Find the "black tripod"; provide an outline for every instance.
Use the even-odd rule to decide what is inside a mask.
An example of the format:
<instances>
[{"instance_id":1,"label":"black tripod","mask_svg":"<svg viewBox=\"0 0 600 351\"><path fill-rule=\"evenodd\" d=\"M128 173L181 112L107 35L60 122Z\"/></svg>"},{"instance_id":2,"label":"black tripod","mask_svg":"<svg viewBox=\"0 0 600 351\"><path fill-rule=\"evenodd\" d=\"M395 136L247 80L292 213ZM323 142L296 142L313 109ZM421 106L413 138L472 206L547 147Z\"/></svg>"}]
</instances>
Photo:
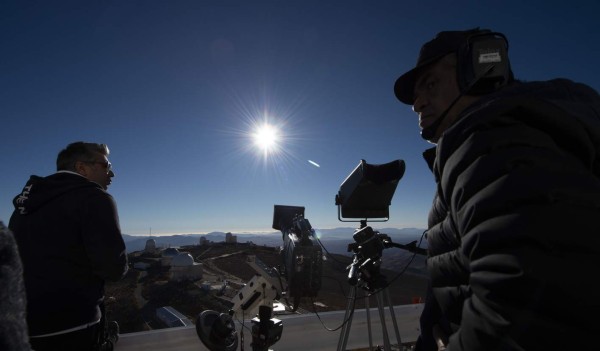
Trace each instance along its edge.
<instances>
[{"instance_id":1,"label":"black tripod","mask_svg":"<svg viewBox=\"0 0 600 351\"><path fill-rule=\"evenodd\" d=\"M391 345L389 339L385 318L385 306L388 306L392 321L394 330L399 347L401 347L401 339L393 307L391 303L386 278L379 273L379 268L370 258L361 263L357 255L355 253L353 262L350 267L349 278L349 282L352 286L347 306L344 317L344 324L341 330L340 337L338 342L337 351L346 351L346 347L352 323L357 288L360 287L368 293L375 293L384 342L384 351L391 351ZM369 349L373 350L371 323L369 301L371 297L367 296L365 302L369 340Z\"/></svg>"}]
</instances>

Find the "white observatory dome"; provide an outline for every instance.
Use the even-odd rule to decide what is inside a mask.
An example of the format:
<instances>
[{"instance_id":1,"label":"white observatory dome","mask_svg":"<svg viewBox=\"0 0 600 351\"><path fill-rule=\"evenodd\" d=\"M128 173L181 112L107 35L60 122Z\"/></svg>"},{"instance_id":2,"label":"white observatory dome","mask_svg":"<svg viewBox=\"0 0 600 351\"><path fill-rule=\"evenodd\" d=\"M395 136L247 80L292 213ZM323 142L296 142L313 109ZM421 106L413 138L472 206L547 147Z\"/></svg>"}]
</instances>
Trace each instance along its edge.
<instances>
[{"instance_id":1,"label":"white observatory dome","mask_svg":"<svg viewBox=\"0 0 600 351\"><path fill-rule=\"evenodd\" d=\"M169 256L173 257L178 255L179 253L178 249L174 248L167 248L162 252L162 256Z\"/></svg>"},{"instance_id":2,"label":"white observatory dome","mask_svg":"<svg viewBox=\"0 0 600 351\"><path fill-rule=\"evenodd\" d=\"M179 253L177 256L173 257L171 262L171 266L178 267L189 266L193 266L194 264L194 260L192 256L188 253Z\"/></svg>"}]
</instances>

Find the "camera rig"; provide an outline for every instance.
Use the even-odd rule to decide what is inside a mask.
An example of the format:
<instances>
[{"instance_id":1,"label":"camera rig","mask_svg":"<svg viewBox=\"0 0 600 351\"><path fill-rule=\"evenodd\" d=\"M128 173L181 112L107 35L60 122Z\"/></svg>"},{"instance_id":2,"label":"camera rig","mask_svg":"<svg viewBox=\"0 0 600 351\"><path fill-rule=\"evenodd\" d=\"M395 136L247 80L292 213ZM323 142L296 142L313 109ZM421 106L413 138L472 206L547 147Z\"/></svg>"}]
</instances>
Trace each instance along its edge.
<instances>
[{"instance_id":1,"label":"camera rig","mask_svg":"<svg viewBox=\"0 0 600 351\"><path fill-rule=\"evenodd\" d=\"M248 256L248 264L258 273L232 298L233 306L227 313L221 313L211 310L205 310L198 315L196 323L196 332L202 343L211 351L236 351L238 344L238 334L235 328L234 318L243 321L245 316L257 315L251 321L252 351L266 351L281 338L283 328L282 321L276 318L271 318L273 309L273 302L281 296L278 287L276 274L255 256Z\"/></svg>"},{"instance_id":2,"label":"camera rig","mask_svg":"<svg viewBox=\"0 0 600 351\"><path fill-rule=\"evenodd\" d=\"M380 273L383 250L389 247L396 247L406 249L420 254L427 251L417 248L416 241L406 245L395 244L388 235L377 232L367 225L368 220L380 222L389 220L389 207L396 188L405 171L405 164L403 160L396 160L388 163L376 165L368 163L362 159L359 164L343 182L335 198L335 203L338 207L338 220L345 222L360 222L360 226L353 234L354 243L348 244L348 252L354 252L352 263L347 267L348 273L348 283L352 286L344 318L345 322L342 328L338 343L337 351L345 351L351 326L357 287L361 288L376 296L384 341L384 350L390 351L391 347L385 323L384 310L386 304L389 308L398 345L402 344L387 287L388 283L386 277ZM371 334L368 303L370 298L365 299L369 329L369 347L373 349Z\"/></svg>"},{"instance_id":3,"label":"camera rig","mask_svg":"<svg viewBox=\"0 0 600 351\"><path fill-rule=\"evenodd\" d=\"M284 293L293 299L293 311L297 310L301 297L315 297L321 286L322 260L322 250L316 239L314 230L308 220L304 218L304 207L274 205L273 228L282 231L283 247L281 254L283 268L281 274L268 267L255 256L248 256L247 263L258 273L232 298L233 306L226 314L210 310L203 311L198 317L196 323L196 332L203 344L211 350L228 351L236 351L238 344L238 335L235 329L234 319L243 320L244 316L253 315L258 311L258 316L252 319L252 347L254 351L265 351L281 338L283 327L281 319L271 318L274 300L279 299Z\"/></svg>"},{"instance_id":4,"label":"camera rig","mask_svg":"<svg viewBox=\"0 0 600 351\"><path fill-rule=\"evenodd\" d=\"M202 312L197 319L196 330L202 342L211 350L235 351L238 344L233 318L255 313L258 309L258 316L252 319L252 346L255 351L265 351L280 339L283 327L281 321L271 317L273 301L283 295L293 298L293 311L297 310L301 297L316 297L321 287L322 263L322 248L308 219L304 218L305 207L274 205L273 228L281 231L283 243L281 253L282 265L281 274L269 269L256 258L249 256L249 264L259 273L233 298L234 306L227 314L209 310ZM348 282L352 287L338 344L338 351L345 351L351 326L357 287L361 287L376 296L384 340L384 350L391 351L384 315L384 305L389 306L399 346L401 341L387 286L386 278L380 272L381 261L383 250L390 247L396 247L420 254L426 254L426 250L418 248L415 241L405 245L393 243L388 235L375 231L367 224L367 220L384 221L389 220L389 207L396 188L405 170L404 161L398 160L379 165L372 165L361 159L359 164L343 182L334 200L338 208L338 220L345 222L360 222L360 227L353 234L354 242L348 245L348 252L353 251L353 262L348 267ZM368 299L366 303L369 328L369 344L372 349Z\"/></svg>"},{"instance_id":5,"label":"camera rig","mask_svg":"<svg viewBox=\"0 0 600 351\"><path fill-rule=\"evenodd\" d=\"M354 252L353 260L352 264L348 267L348 283L353 286L359 283L367 290L371 292L377 289L385 288L386 284L385 277L379 274L382 261L383 250L391 247L400 248L416 254L426 255L428 251L417 246L417 240L413 241L407 244L402 244L394 243L389 235L375 231L370 226L362 225L363 226L352 235L355 242L348 245L348 252Z\"/></svg>"},{"instance_id":6,"label":"camera rig","mask_svg":"<svg viewBox=\"0 0 600 351\"><path fill-rule=\"evenodd\" d=\"M297 310L301 298L306 297L316 297L321 287L322 263L322 250L315 236L315 232L310 223L304 216L304 207L296 206L274 205L273 228L282 231L283 247L281 252L282 262L282 276L287 280L287 287L286 291L287 295L293 299L293 306L292 311Z\"/></svg>"}]
</instances>

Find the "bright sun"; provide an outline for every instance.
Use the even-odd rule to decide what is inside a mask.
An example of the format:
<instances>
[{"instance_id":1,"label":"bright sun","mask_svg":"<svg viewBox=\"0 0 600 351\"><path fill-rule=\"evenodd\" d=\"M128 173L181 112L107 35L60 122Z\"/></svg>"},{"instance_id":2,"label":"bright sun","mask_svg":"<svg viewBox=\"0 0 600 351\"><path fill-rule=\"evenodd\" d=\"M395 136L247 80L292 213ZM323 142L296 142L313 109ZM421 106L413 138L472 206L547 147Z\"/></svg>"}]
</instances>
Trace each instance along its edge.
<instances>
[{"instance_id":1,"label":"bright sun","mask_svg":"<svg viewBox=\"0 0 600 351\"><path fill-rule=\"evenodd\" d=\"M277 129L271 125L265 124L265 125L258 127L256 131L252 135L253 140L255 145L261 149L266 153L275 149L279 140L279 134Z\"/></svg>"}]
</instances>

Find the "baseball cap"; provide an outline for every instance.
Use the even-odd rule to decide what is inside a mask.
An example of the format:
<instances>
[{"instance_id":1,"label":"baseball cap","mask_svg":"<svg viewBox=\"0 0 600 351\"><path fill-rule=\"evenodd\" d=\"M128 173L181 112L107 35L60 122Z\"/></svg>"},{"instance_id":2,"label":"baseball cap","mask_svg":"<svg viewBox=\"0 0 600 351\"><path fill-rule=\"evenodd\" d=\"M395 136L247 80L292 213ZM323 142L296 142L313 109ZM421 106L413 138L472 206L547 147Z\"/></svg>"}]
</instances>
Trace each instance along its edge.
<instances>
[{"instance_id":1,"label":"baseball cap","mask_svg":"<svg viewBox=\"0 0 600 351\"><path fill-rule=\"evenodd\" d=\"M428 66L434 63L446 55L459 50L467 41L469 37L475 34L490 32L489 30L480 30L478 27L470 30L460 31L447 31L439 32L433 39L422 46L419 54L416 66L412 69L401 76L396 80L394 88L395 96L402 102L411 106L414 101L414 89L418 75Z\"/></svg>"}]
</instances>

